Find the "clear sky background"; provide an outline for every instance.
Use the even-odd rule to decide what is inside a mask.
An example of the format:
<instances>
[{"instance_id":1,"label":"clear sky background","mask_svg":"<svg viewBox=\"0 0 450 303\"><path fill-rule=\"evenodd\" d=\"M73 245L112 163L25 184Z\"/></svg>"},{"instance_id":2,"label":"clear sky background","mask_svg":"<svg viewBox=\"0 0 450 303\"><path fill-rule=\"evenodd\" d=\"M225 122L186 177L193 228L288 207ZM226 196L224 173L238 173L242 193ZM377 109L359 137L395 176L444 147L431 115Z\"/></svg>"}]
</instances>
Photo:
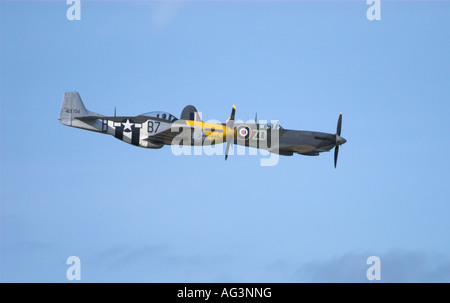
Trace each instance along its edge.
<instances>
[{"instance_id":1,"label":"clear sky background","mask_svg":"<svg viewBox=\"0 0 450 303\"><path fill-rule=\"evenodd\" d=\"M82 282L366 282L367 258L375 255L381 258L381 282L450 282L449 114L450 110L450 1L430 2L382 1L380 22L366 19L367 1L272 1L118 2L81 0L81 21L67 21L67 1L0 1L1 194L1 230L0 281L66 282L67 257L80 257ZM233 104L237 106L236 119L252 119L257 111L259 119L278 119L284 128L335 132L339 112L343 112L342 134L348 141L340 150L337 170L333 166L333 152L314 157L297 156L281 158L277 166L260 167L261 156L230 156L226 163L223 156L175 156L167 146L160 150L137 148L108 136L64 126L57 120L65 91L78 91L89 110L111 116L116 105L118 115L134 115L160 109L178 116L185 105L192 104L208 119L227 120Z\"/></svg>"}]
</instances>

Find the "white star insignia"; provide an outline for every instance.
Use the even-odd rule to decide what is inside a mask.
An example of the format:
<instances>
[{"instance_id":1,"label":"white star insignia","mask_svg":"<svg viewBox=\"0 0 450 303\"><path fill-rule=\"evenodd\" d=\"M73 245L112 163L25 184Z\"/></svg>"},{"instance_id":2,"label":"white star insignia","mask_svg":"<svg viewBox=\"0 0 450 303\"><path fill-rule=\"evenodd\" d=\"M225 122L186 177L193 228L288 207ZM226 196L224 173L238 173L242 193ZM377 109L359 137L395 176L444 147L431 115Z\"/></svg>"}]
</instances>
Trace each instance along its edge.
<instances>
[{"instance_id":1,"label":"white star insignia","mask_svg":"<svg viewBox=\"0 0 450 303\"><path fill-rule=\"evenodd\" d=\"M128 118L125 123L122 123L124 127L124 130L131 130L131 126L134 124L130 122Z\"/></svg>"}]
</instances>

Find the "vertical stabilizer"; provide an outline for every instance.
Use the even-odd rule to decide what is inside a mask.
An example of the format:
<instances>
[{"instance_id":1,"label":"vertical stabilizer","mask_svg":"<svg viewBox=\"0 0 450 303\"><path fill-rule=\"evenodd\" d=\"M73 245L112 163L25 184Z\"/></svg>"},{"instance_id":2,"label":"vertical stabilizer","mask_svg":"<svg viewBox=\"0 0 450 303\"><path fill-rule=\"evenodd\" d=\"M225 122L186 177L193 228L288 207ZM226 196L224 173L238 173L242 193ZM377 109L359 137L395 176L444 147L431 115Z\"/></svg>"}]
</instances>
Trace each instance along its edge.
<instances>
[{"instance_id":1,"label":"vertical stabilizer","mask_svg":"<svg viewBox=\"0 0 450 303\"><path fill-rule=\"evenodd\" d=\"M65 92L61 109L59 117L60 122L65 125L96 131L101 131L101 125L99 128L97 119L101 119L102 115L90 111L86 109L82 101L78 92Z\"/></svg>"},{"instance_id":2,"label":"vertical stabilizer","mask_svg":"<svg viewBox=\"0 0 450 303\"><path fill-rule=\"evenodd\" d=\"M184 120L197 121L201 122L201 116L197 110L193 105L187 105L183 110L181 114L180 119Z\"/></svg>"}]
</instances>

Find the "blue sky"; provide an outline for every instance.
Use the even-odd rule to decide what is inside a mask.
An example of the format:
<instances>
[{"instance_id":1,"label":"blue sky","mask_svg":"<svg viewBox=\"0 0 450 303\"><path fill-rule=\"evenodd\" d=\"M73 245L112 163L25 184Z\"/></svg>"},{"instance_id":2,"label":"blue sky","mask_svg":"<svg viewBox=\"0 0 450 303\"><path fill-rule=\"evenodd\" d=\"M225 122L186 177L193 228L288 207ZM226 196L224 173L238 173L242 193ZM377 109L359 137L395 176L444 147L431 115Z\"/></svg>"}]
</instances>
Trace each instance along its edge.
<instances>
[{"instance_id":1,"label":"blue sky","mask_svg":"<svg viewBox=\"0 0 450 303\"><path fill-rule=\"evenodd\" d=\"M449 2L382 1L381 21L367 21L365 1L316 2L310 1L237 1L161 2L81 1L81 21L67 21L65 1L0 1L1 226L0 280L4 282L66 282L67 257L80 257L82 282L366 282L367 257L380 256L383 282L450 282L449 128L450 69ZM133 115L160 109L178 116L185 105L192 104L208 119L226 120L234 103L237 107L237 119L252 119L257 111L259 119L277 119L286 128L335 132L339 112L343 112L343 135L348 141L340 150L338 168L333 168L333 152L316 157L283 157L274 167L261 167L259 156L231 156L226 163L222 156L174 156L168 146L160 150L148 150L125 144L112 137L63 126L57 121L64 91L78 91L89 111L112 115L115 105L119 115Z\"/></svg>"}]
</instances>

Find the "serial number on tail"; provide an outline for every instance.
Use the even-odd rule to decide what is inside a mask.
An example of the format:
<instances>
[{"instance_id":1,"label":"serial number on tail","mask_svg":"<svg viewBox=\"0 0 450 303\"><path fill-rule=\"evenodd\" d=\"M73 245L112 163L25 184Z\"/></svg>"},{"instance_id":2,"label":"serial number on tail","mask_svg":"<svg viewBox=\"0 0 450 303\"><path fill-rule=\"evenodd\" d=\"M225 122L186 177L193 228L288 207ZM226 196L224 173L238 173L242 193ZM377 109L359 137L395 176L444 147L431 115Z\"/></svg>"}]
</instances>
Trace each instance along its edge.
<instances>
[{"instance_id":1,"label":"serial number on tail","mask_svg":"<svg viewBox=\"0 0 450 303\"><path fill-rule=\"evenodd\" d=\"M81 110L77 109L65 109L66 114L67 113L80 114L81 112Z\"/></svg>"}]
</instances>

